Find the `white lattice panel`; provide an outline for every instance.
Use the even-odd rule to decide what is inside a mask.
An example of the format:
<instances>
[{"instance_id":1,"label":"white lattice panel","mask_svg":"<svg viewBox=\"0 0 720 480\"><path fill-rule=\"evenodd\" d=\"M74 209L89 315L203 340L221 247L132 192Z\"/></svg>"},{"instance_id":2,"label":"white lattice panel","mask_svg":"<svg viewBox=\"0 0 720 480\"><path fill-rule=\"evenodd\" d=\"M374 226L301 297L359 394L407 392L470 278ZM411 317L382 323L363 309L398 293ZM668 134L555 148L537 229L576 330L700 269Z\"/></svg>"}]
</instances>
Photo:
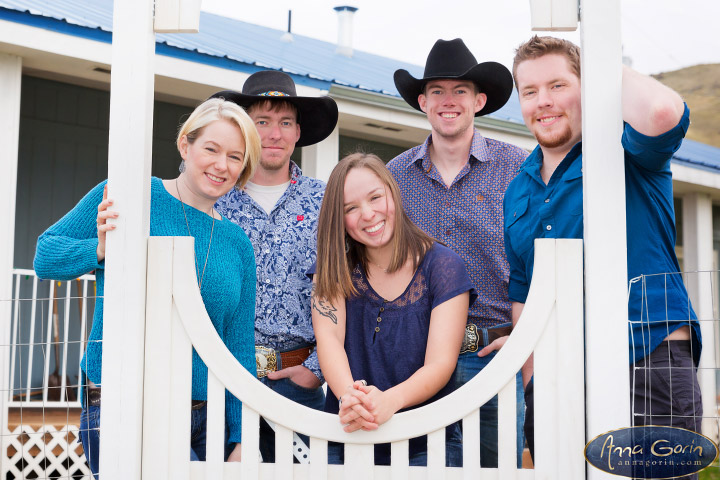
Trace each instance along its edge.
<instances>
[{"instance_id":1,"label":"white lattice panel","mask_svg":"<svg viewBox=\"0 0 720 480\"><path fill-rule=\"evenodd\" d=\"M60 430L51 425L44 425L39 432L29 425L19 425L11 434L6 431L3 437L2 479L18 479L35 478L42 479L59 478L79 480L91 480L91 473L87 465L80 441L78 425L70 425Z\"/></svg>"}]
</instances>

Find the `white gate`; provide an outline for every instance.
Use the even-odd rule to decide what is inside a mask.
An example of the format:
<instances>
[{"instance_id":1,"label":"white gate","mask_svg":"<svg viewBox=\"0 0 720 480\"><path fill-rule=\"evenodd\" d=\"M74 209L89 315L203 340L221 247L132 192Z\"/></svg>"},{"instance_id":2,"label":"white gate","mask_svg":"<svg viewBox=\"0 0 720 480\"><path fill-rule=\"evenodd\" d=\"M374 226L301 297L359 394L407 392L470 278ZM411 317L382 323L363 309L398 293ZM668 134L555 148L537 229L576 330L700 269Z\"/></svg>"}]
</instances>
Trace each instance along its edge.
<instances>
[{"instance_id":1,"label":"white gate","mask_svg":"<svg viewBox=\"0 0 720 480\"><path fill-rule=\"evenodd\" d=\"M147 479L314 479L476 479L585 479L583 448L585 444L582 255L581 240L536 240L534 278L522 317L510 338L492 362L463 388L427 406L398 414L374 432L344 433L336 416L298 405L265 387L243 368L226 349L208 317L195 280L192 238L150 237L148 250L147 313L145 348L145 368L142 476ZM516 469L515 374L535 349L535 470ZM190 463L191 351L194 347L208 367L208 392L207 461ZM495 469L480 468L478 408L495 395L499 394L499 467ZM242 463L223 463L225 389L243 401L243 426ZM445 426L462 419L464 468L445 467ZM261 463L258 458L259 421L261 415L276 424L276 464ZM428 434L428 467L408 467L408 439ZM293 464L293 431L310 436L310 464ZM345 465L327 465L327 441L345 442ZM373 466L374 443L392 443L391 466Z\"/></svg>"}]
</instances>

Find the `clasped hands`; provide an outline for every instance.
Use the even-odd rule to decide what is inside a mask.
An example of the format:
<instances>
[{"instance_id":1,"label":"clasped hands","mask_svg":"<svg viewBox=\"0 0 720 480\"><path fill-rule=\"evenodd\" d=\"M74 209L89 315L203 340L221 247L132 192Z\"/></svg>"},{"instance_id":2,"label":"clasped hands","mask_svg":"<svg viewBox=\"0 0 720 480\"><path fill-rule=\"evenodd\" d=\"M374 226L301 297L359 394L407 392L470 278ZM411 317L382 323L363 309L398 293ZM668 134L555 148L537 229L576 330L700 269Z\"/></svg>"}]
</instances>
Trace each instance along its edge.
<instances>
[{"instance_id":1,"label":"clasped hands","mask_svg":"<svg viewBox=\"0 0 720 480\"><path fill-rule=\"evenodd\" d=\"M383 391L372 385L366 385L365 380L358 380L346 388L345 392L341 397L338 415L344 430L349 433L359 430L374 430L391 418L401 407L398 401L390 390Z\"/></svg>"}]
</instances>

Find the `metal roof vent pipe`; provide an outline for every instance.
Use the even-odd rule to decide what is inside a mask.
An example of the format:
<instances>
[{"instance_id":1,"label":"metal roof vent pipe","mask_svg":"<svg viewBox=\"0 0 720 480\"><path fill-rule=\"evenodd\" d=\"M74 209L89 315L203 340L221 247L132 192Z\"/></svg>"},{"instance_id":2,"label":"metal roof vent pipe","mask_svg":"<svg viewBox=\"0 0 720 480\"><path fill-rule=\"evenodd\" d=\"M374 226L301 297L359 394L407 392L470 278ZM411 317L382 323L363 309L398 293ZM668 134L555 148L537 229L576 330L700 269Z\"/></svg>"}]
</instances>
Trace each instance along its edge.
<instances>
[{"instance_id":1,"label":"metal roof vent pipe","mask_svg":"<svg viewBox=\"0 0 720 480\"><path fill-rule=\"evenodd\" d=\"M347 57L352 57L353 53L352 41L353 35L353 17L358 8L350 6L338 6L333 8L338 14L338 39L336 53L343 55Z\"/></svg>"},{"instance_id":2,"label":"metal roof vent pipe","mask_svg":"<svg viewBox=\"0 0 720 480\"><path fill-rule=\"evenodd\" d=\"M293 42L294 39L291 30L292 14L292 10L288 10L288 23L287 32L282 35L280 39L281 41L286 42Z\"/></svg>"}]
</instances>

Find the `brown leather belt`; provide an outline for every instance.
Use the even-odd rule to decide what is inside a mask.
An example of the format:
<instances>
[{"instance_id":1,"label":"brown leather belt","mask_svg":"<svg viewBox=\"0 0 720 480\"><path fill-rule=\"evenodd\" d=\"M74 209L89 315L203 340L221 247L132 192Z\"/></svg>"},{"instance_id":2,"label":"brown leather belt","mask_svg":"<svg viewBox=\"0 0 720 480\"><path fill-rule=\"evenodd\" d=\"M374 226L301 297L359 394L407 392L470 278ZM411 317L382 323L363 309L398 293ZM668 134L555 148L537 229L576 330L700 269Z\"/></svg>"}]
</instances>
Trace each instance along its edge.
<instances>
[{"instance_id":1,"label":"brown leather belt","mask_svg":"<svg viewBox=\"0 0 720 480\"><path fill-rule=\"evenodd\" d=\"M278 370L278 366L282 369L300 365L308 358L314 347L315 346L308 346L285 352L278 352L272 348L261 346L256 346L256 360L257 374L258 378L264 377L270 372ZM280 358L280 362L278 362L278 355Z\"/></svg>"},{"instance_id":2,"label":"brown leather belt","mask_svg":"<svg viewBox=\"0 0 720 480\"><path fill-rule=\"evenodd\" d=\"M298 349L286 352L280 352L281 362L281 367L284 368L300 365L307 359L312 351L312 347L303 347Z\"/></svg>"},{"instance_id":3,"label":"brown leather belt","mask_svg":"<svg viewBox=\"0 0 720 480\"><path fill-rule=\"evenodd\" d=\"M87 386L87 406L95 406L99 407L101 404L101 387L91 387ZM196 400L192 400L191 405L191 410L198 410L204 407L207 403L207 401Z\"/></svg>"},{"instance_id":4,"label":"brown leather belt","mask_svg":"<svg viewBox=\"0 0 720 480\"><path fill-rule=\"evenodd\" d=\"M475 352L491 343L498 338L509 335L512 330L512 325L503 325L495 327L477 329L479 328L473 323L467 323L465 333L460 353Z\"/></svg>"}]
</instances>

